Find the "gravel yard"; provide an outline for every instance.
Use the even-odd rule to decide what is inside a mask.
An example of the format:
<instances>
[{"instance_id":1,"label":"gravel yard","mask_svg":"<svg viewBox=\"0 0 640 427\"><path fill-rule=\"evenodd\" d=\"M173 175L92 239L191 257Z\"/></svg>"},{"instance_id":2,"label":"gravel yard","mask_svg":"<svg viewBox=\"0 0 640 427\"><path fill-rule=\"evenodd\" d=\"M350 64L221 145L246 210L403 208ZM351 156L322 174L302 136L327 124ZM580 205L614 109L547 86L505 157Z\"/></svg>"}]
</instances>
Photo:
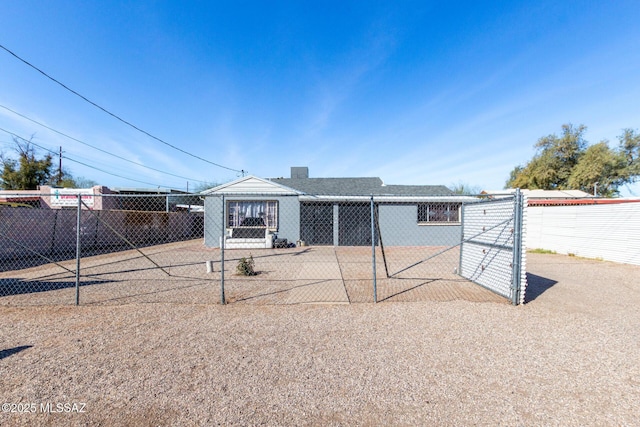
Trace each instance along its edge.
<instances>
[{"instance_id":1,"label":"gravel yard","mask_svg":"<svg viewBox=\"0 0 640 427\"><path fill-rule=\"evenodd\" d=\"M0 395L4 404L0 425L323 425L637 425L640 403L640 267L554 255L528 254L529 303L515 307L501 301L437 300L351 304L297 304L293 305L132 303L116 305L0 307ZM5 409L35 411L31 413L6 413Z\"/></svg>"}]
</instances>

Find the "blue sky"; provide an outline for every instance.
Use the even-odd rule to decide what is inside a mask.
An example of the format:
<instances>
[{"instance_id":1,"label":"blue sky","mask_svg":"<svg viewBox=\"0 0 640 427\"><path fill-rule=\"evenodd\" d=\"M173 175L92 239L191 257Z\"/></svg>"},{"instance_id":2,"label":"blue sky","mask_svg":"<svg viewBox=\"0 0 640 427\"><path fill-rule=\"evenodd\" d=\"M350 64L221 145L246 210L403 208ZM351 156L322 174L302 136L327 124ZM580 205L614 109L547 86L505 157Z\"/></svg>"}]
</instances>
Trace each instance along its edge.
<instances>
[{"instance_id":1,"label":"blue sky","mask_svg":"<svg viewBox=\"0 0 640 427\"><path fill-rule=\"evenodd\" d=\"M164 174L119 159L62 136L0 107L0 127L56 151L62 145L64 156L132 180L110 175L64 158L62 163L74 173L107 186L192 188L202 182L226 182L237 178L239 169L260 177L288 177L290 166L308 166L312 177L380 176L386 184L452 184L462 182L484 189L501 189L514 166L530 160L539 137L559 132L563 123L587 125L586 139L592 144L607 138L613 147L623 128L640 129L640 2L634 1L359 2L131 2L25 1L0 3L0 44L89 99L169 144L230 169L217 167L173 149L125 125L59 86L0 49L0 105L105 151L173 175ZM0 131L0 151L11 154L11 136ZM622 190L622 195L640 195L640 184Z\"/></svg>"}]
</instances>

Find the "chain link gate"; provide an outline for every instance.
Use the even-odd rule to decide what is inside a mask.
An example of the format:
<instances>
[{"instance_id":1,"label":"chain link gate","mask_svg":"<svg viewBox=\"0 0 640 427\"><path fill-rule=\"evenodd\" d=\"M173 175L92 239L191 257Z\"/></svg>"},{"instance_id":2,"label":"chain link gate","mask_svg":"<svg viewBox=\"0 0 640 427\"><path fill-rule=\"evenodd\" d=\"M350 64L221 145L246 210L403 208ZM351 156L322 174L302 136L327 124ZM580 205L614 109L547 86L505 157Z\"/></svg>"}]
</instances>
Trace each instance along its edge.
<instances>
[{"instance_id":1,"label":"chain link gate","mask_svg":"<svg viewBox=\"0 0 640 427\"><path fill-rule=\"evenodd\" d=\"M464 206L462 223L463 227L460 257L460 275L508 299L515 305L524 303L526 287L526 253L525 249L526 233L526 209L527 201L518 188L514 195L491 200L486 200Z\"/></svg>"},{"instance_id":2,"label":"chain link gate","mask_svg":"<svg viewBox=\"0 0 640 427\"><path fill-rule=\"evenodd\" d=\"M526 280L524 241L524 224L526 202L518 190L515 195L506 195L497 200L488 200L486 196L442 199L413 203L385 202L383 197L376 198L376 232L379 237L379 251L383 269L379 265L374 277L377 301L451 300L460 298L473 301L499 300L499 296L507 298L515 305L523 303ZM494 293L493 298L470 282L477 284ZM418 226L409 227L410 219L418 217Z\"/></svg>"}]
</instances>

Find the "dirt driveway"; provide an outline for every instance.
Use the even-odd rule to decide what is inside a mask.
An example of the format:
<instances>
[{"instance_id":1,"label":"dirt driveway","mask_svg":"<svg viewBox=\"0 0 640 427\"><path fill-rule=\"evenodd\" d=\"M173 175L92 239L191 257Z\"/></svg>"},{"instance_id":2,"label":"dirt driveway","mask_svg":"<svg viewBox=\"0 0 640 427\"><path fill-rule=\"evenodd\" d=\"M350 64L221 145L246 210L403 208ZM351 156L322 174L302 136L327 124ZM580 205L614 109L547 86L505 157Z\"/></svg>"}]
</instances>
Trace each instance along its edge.
<instances>
[{"instance_id":1,"label":"dirt driveway","mask_svg":"<svg viewBox=\"0 0 640 427\"><path fill-rule=\"evenodd\" d=\"M15 307L0 306L0 395L4 404L0 425L405 425L635 425L640 411L640 267L551 255L528 254L530 302L518 308L502 302L438 301L306 305L196 304L134 303L118 305Z\"/></svg>"}]
</instances>

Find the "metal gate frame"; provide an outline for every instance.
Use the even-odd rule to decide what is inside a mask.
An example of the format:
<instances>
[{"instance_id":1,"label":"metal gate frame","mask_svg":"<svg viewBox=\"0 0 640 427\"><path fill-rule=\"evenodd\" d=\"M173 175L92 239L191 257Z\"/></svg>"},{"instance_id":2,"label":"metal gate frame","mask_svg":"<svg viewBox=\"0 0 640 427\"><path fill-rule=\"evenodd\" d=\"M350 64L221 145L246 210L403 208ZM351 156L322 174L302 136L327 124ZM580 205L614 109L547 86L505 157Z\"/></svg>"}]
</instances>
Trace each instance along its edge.
<instances>
[{"instance_id":1,"label":"metal gate frame","mask_svg":"<svg viewBox=\"0 0 640 427\"><path fill-rule=\"evenodd\" d=\"M524 303L527 282L526 277L526 253L525 249L526 227L526 210L527 200L518 188L514 195L497 198L464 205L461 213L462 233L459 272L461 276L510 300L514 306Z\"/></svg>"}]
</instances>

